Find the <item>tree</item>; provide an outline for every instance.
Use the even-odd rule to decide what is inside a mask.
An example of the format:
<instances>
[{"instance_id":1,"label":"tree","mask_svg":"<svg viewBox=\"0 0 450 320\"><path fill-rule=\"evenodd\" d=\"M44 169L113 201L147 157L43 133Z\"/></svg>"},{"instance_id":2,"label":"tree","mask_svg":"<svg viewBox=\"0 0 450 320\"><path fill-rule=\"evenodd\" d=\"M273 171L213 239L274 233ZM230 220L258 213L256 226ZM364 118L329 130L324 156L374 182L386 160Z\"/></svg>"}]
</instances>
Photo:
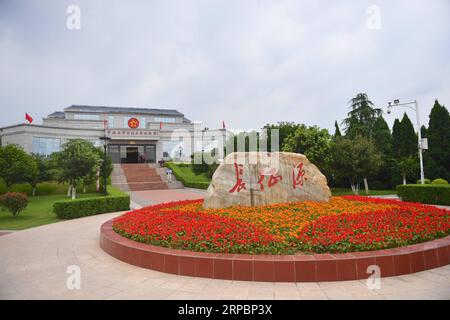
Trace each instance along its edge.
<instances>
[{"instance_id":1,"label":"tree","mask_svg":"<svg viewBox=\"0 0 450 320\"><path fill-rule=\"evenodd\" d=\"M390 157L392 154L392 137L391 132L388 125L382 115L376 119L373 128L373 140L378 150L382 153L384 157Z\"/></svg>"},{"instance_id":2,"label":"tree","mask_svg":"<svg viewBox=\"0 0 450 320\"><path fill-rule=\"evenodd\" d=\"M335 122L335 129L334 138L337 138L342 136L339 126L336 120Z\"/></svg>"},{"instance_id":3,"label":"tree","mask_svg":"<svg viewBox=\"0 0 450 320\"><path fill-rule=\"evenodd\" d=\"M8 192L13 184L24 182L26 173L30 164L29 157L26 153L22 148L14 144L10 144L0 148L0 176L4 181L6 185Z\"/></svg>"},{"instance_id":4,"label":"tree","mask_svg":"<svg viewBox=\"0 0 450 320\"><path fill-rule=\"evenodd\" d=\"M417 155L418 149L418 139L411 121L405 112L402 119L399 123L398 121L394 122L393 131L393 142L394 158L399 159L405 158Z\"/></svg>"},{"instance_id":5,"label":"tree","mask_svg":"<svg viewBox=\"0 0 450 320\"><path fill-rule=\"evenodd\" d=\"M355 194L359 194L359 185L360 179L363 179L365 185L366 193L369 193L368 181L368 177L376 172L382 165L381 153L376 148L373 142L363 137L357 137L354 139L342 138L338 139L333 143L330 151L332 164L335 171L335 175L347 178L349 179L352 190Z\"/></svg>"},{"instance_id":6,"label":"tree","mask_svg":"<svg viewBox=\"0 0 450 320\"><path fill-rule=\"evenodd\" d=\"M428 134L428 129L424 126L426 125L422 125L421 128L421 137L423 138L427 138Z\"/></svg>"},{"instance_id":7,"label":"tree","mask_svg":"<svg viewBox=\"0 0 450 320\"><path fill-rule=\"evenodd\" d=\"M34 154L32 154L28 160L30 164L26 171L24 180L31 185L32 189L32 196L34 197L36 193L36 188L38 184L45 181L49 181L51 179L49 171L48 162L48 158L45 156Z\"/></svg>"},{"instance_id":8,"label":"tree","mask_svg":"<svg viewBox=\"0 0 450 320\"><path fill-rule=\"evenodd\" d=\"M418 161L416 157L411 156L409 157L403 158L399 160L397 160L396 165L397 169L400 173L402 177L404 186L406 183L406 177L414 174L414 172L417 172L418 168Z\"/></svg>"},{"instance_id":9,"label":"tree","mask_svg":"<svg viewBox=\"0 0 450 320\"><path fill-rule=\"evenodd\" d=\"M436 100L429 116L429 123L427 135L429 147L429 150L425 153L426 157L425 165L427 166L427 174L434 178L443 178L450 181L450 118L449 111Z\"/></svg>"},{"instance_id":10,"label":"tree","mask_svg":"<svg viewBox=\"0 0 450 320\"><path fill-rule=\"evenodd\" d=\"M317 126L307 127L306 125L302 124L292 133L286 138L282 151L298 153L304 154L308 159L322 170L327 172L327 167L329 163L329 155L331 143L331 137L327 129L321 129Z\"/></svg>"},{"instance_id":11,"label":"tree","mask_svg":"<svg viewBox=\"0 0 450 320\"><path fill-rule=\"evenodd\" d=\"M378 188L382 189L391 187L391 179L393 172L392 149L393 141L390 129L382 115L374 122L373 133L373 141L377 149L381 154L382 160L384 165L383 170L379 170L377 174L372 177L372 184Z\"/></svg>"},{"instance_id":12,"label":"tree","mask_svg":"<svg viewBox=\"0 0 450 320\"><path fill-rule=\"evenodd\" d=\"M276 124L266 124L262 129L266 130L267 136L262 138L267 140L267 151L271 152L271 134L274 129L278 130L279 136L279 150L282 150L286 142L287 137L294 133L296 129L300 127L302 125L291 122L279 122Z\"/></svg>"},{"instance_id":13,"label":"tree","mask_svg":"<svg viewBox=\"0 0 450 320\"><path fill-rule=\"evenodd\" d=\"M77 185L93 173L96 168L100 165L101 158L93 145L88 141L80 139L73 139L64 144L61 152L54 154L54 160L58 168L60 168L59 177L60 182L68 182L69 184L68 195L72 195L72 199L76 199L76 189Z\"/></svg>"},{"instance_id":14,"label":"tree","mask_svg":"<svg viewBox=\"0 0 450 320\"><path fill-rule=\"evenodd\" d=\"M366 93L358 93L354 98L349 101L349 107L351 110L347 115L347 119L344 119L343 123L346 129L346 134L349 138L353 138L357 136L363 136L361 137L371 138L374 124L377 118L382 115L382 110L380 108L376 108L374 104L371 102Z\"/></svg>"}]
</instances>

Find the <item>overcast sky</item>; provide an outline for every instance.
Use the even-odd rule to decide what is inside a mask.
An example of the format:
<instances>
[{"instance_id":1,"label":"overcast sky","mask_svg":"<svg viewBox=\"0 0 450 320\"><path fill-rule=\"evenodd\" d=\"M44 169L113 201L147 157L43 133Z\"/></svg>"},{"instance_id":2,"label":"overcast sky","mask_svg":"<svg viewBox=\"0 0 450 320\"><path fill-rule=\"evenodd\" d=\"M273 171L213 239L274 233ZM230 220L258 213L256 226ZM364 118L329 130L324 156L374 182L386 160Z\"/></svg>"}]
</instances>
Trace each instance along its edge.
<instances>
[{"instance_id":1,"label":"overcast sky","mask_svg":"<svg viewBox=\"0 0 450 320\"><path fill-rule=\"evenodd\" d=\"M434 100L438 98L445 106L450 107L450 0L360 1L205 0L114 1L110 0L68 1L16 1L0 0L0 127L22 122L26 111L39 122L48 114L73 104L168 108L178 109L191 120L202 121L209 127L220 127L223 119L228 128L259 128L265 124L281 121L293 121L332 129L335 120L342 120L348 111L347 101L359 92L366 92L377 106L382 107L396 97L403 101L419 99L422 122L428 124L428 116ZM66 25L69 16L66 12L68 5L78 5L81 11L81 29L69 30ZM404 111L400 110L386 118L390 124ZM409 115L415 121L414 112Z\"/></svg>"}]
</instances>

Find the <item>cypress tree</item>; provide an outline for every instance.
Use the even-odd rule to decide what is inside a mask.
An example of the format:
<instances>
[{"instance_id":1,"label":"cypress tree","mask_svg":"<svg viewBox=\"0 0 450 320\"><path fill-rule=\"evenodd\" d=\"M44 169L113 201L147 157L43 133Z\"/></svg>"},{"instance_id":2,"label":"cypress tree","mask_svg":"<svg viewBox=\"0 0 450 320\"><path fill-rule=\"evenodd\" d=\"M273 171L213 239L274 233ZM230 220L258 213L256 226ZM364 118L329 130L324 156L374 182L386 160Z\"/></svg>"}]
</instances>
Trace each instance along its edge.
<instances>
[{"instance_id":1,"label":"cypress tree","mask_svg":"<svg viewBox=\"0 0 450 320\"><path fill-rule=\"evenodd\" d=\"M392 134L392 143L393 157L397 159L401 158L399 151L400 150L400 146L402 143L401 128L401 124L398 118L396 118L393 125Z\"/></svg>"},{"instance_id":2,"label":"cypress tree","mask_svg":"<svg viewBox=\"0 0 450 320\"><path fill-rule=\"evenodd\" d=\"M423 138L427 138L428 130L425 126L426 125L422 125L421 128L421 137Z\"/></svg>"},{"instance_id":3,"label":"cypress tree","mask_svg":"<svg viewBox=\"0 0 450 320\"><path fill-rule=\"evenodd\" d=\"M406 158L412 156L416 156L418 152L418 141L416 133L411 121L406 113L404 113L403 117L400 123L401 137L399 149L399 154L401 158Z\"/></svg>"},{"instance_id":4,"label":"cypress tree","mask_svg":"<svg viewBox=\"0 0 450 320\"><path fill-rule=\"evenodd\" d=\"M392 136L388 125L382 115L374 122L373 133L373 139L375 144L377 148L383 155L387 157L391 156L392 146Z\"/></svg>"},{"instance_id":5,"label":"cypress tree","mask_svg":"<svg viewBox=\"0 0 450 320\"><path fill-rule=\"evenodd\" d=\"M427 169L426 174L431 178L443 178L449 181L450 177L450 116L448 110L436 100L429 116L429 123L427 135L428 141L429 149L425 154L427 155L426 160L430 160L425 163Z\"/></svg>"},{"instance_id":6,"label":"cypress tree","mask_svg":"<svg viewBox=\"0 0 450 320\"><path fill-rule=\"evenodd\" d=\"M335 131L334 136L335 138L339 137L343 136L342 135L339 128L337 121L335 121Z\"/></svg>"}]
</instances>

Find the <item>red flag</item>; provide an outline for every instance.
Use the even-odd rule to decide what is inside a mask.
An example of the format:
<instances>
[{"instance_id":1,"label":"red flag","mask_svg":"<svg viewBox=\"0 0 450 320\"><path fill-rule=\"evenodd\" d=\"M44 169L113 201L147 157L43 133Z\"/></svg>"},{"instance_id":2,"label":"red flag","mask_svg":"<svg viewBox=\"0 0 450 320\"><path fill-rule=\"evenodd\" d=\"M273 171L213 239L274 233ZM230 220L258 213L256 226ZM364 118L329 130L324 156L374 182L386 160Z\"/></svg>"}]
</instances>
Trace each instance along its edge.
<instances>
[{"instance_id":1,"label":"red flag","mask_svg":"<svg viewBox=\"0 0 450 320\"><path fill-rule=\"evenodd\" d=\"M222 123L223 129L226 129L225 123L223 119Z\"/></svg>"},{"instance_id":2,"label":"red flag","mask_svg":"<svg viewBox=\"0 0 450 320\"><path fill-rule=\"evenodd\" d=\"M104 120L103 123L104 121L104 129L108 128L108 120Z\"/></svg>"},{"instance_id":3,"label":"red flag","mask_svg":"<svg viewBox=\"0 0 450 320\"><path fill-rule=\"evenodd\" d=\"M33 118L27 113L25 113L25 119L30 123L34 122L33 121Z\"/></svg>"},{"instance_id":4,"label":"red flag","mask_svg":"<svg viewBox=\"0 0 450 320\"><path fill-rule=\"evenodd\" d=\"M160 131L162 128L162 122L160 122Z\"/></svg>"}]
</instances>

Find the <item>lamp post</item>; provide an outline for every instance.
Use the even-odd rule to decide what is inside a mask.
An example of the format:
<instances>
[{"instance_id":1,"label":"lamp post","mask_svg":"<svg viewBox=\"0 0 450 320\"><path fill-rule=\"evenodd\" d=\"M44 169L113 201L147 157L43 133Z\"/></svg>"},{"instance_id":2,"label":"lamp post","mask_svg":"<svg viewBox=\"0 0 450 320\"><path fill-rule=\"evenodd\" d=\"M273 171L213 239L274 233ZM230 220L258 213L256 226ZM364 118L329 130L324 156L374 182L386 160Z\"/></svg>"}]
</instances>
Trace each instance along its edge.
<instances>
[{"instance_id":1,"label":"lamp post","mask_svg":"<svg viewBox=\"0 0 450 320\"><path fill-rule=\"evenodd\" d=\"M397 98L395 101L394 99L394 104L393 106L391 102L388 103L387 112L389 114L390 114L393 107L396 106L401 106L406 107L416 112L416 116L418 136L418 148L419 154L420 170L421 184L425 184L425 183L423 160L422 150L426 150L427 149L425 139L422 139L421 134L421 126L419 110L419 106L417 100L411 102L401 103Z\"/></svg>"},{"instance_id":2,"label":"lamp post","mask_svg":"<svg viewBox=\"0 0 450 320\"><path fill-rule=\"evenodd\" d=\"M104 145L104 150L103 169L103 173L104 191L104 195L106 196L108 195L107 188L107 174L106 170L107 160L107 151L108 141L112 140L111 139L111 138L106 136L106 133L105 136L99 138L102 140Z\"/></svg>"}]
</instances>

